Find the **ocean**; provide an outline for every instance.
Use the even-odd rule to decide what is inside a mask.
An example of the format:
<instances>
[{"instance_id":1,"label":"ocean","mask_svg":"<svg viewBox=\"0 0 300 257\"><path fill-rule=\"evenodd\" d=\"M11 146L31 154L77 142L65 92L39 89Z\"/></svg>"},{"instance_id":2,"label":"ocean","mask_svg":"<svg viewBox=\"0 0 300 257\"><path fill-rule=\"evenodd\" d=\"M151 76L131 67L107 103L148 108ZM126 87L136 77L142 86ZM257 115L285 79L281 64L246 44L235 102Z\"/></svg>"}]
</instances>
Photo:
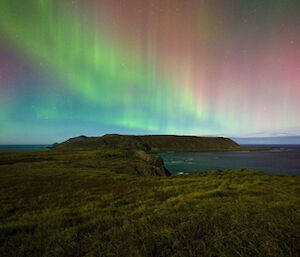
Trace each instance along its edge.
<instances>
[{"instance_id":1,"label":"ocean","mask_svg":"<svg viewBox=\"0 0 300 257\"><path fill-rule=\"evenodd\" d=\"M204 171L220 169L220 170L231 169L240 169L244 168L271 173L294 175L300 175L300 145L250 145L256 147L272 147L272 150L262 151L255 151L209 152L172 152L158 153L164 161L166 168L173 174L190 173L198 171ZM243 146L249 146L248 144Z\"/></svg>"},{"instance_id":2,"label":"ocean","mask_svg":"<svg viewBox=\"0 0 300 257\"><path fill-rule=\"evenodd\" d=\"M35 151L48 150L50 150L46 147L50 145L0 145L0 153L1 151L8 152L16 152L31 151Z\"/></svg>"}]
</instances>

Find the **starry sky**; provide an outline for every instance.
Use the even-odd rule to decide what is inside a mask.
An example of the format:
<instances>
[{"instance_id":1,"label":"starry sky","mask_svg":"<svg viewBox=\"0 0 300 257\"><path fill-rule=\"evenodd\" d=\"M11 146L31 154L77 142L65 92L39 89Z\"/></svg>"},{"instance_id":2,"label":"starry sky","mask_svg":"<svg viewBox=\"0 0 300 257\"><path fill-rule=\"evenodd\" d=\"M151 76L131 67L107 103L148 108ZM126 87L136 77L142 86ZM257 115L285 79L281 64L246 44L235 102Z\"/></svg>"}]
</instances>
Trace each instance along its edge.
<instances>
[{"instance_id":1,"label":"starry sky","mask_svg":"<svg viewBox=\"0 0 300 257\"><path fill-rule=\"evenodd\" d=\"M273 135L271 131L300 131L300 0L290 0L140 0L0 0L0 144L51 143L82 134L95 136L107 133L213 135L241 137L260 133Z\"/></svg>"}]
</instances>

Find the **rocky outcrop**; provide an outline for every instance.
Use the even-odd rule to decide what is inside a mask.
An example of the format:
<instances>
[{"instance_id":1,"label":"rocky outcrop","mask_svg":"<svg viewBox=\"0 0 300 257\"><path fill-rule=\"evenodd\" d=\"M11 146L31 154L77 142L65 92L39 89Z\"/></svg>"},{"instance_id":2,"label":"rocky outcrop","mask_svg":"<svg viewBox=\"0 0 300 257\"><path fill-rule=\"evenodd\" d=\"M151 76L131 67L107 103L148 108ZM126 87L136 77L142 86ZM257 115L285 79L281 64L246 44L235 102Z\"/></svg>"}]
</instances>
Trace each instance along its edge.
<instances>
[{"instance_id":1,"label":"rocky outcrop","mask_svg":"<svg viewBox=\"0 0 300 257\"><path fill-rule=\"evenodd\" d=\"M154 156L145 152L145 151L140 150L136 150L134 154L137 158L143 161L145 165L141 168L142 173L150 175L163 176L169 176L171 175L169 171L165 168L164 163L161 157L157 156Z\"/></svg>"}]
</instances>

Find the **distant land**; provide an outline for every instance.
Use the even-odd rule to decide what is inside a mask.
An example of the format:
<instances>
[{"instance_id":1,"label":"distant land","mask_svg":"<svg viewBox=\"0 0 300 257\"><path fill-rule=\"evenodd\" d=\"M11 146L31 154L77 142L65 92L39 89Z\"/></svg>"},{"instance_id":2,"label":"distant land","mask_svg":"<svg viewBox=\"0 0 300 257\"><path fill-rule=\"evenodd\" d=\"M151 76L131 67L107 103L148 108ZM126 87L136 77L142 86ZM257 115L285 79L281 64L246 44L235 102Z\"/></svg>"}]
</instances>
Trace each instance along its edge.
<instances>
[{"instance_id":1,"label":"distant land","mask_svg":"<svg viewBox=\"0 0 300 257\"><path fill-rule=\"evenodd\" d=\"M240 145L228 138L222 137L208 137L188 136L166 135L129 135L107 134L100 137L91 137L81 136L72 138L62 143L53 145L53 148L58 149L130 149L137 149L149 152L174 151L220 151L237 150L241 149Z\"/></svg>"},{"instance_id":2,"label":"distant land","mask_svg":"<svg viewBox=\"0 0 300 257\"><path fill-rule=\"evenodd\" d=\"M277 137L255 137L241 138L237 138L233 137L232 139L238 143L241 144L300 144L300 136L281 136Z\"/></svg>"}]
</instances>

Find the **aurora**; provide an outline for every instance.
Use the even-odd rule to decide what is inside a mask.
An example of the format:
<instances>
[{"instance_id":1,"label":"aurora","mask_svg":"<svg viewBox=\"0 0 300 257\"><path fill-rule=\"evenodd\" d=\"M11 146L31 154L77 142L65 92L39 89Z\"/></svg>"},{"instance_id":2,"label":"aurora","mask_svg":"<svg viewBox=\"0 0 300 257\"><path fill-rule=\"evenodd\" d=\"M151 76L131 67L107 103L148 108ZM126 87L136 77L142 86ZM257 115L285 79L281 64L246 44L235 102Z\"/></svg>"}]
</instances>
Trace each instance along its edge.
<instances>
[{"instance_id":1,"label":"aurora","mask_svg":"<svg viewBox=\"0 0 300 257\"><path fill-rule=\"evenodd\" d=\"M101 135L106 133L153 134L232 135L238 136L263 131L295 128L300 126L300 41L300 1L237 1L125 0L73 0L31 0L23 1L1 0L0 5L0 143L49 143L69 136L82 134Z\"/></svg>"}]
</instances>

